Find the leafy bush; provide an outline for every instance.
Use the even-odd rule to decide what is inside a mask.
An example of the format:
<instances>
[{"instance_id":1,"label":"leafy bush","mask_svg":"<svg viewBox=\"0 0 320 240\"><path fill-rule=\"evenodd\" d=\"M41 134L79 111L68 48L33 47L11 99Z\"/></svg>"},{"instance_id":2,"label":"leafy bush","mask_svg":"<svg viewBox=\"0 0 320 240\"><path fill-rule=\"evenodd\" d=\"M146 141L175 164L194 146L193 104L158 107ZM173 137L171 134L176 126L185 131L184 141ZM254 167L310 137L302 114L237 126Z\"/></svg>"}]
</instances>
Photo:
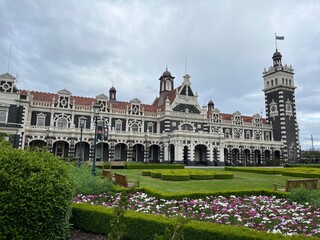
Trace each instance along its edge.
<instances>
[{"instance_id":1,"label":"leafy bush","mask_svg":"<svg viewBox=\"0 0 320 240\"><path fill-rule=\"evenodd\" d=\"M1 239L43 239L45 235L45 239L65 239L68 237L70 228L69 219L71 215L71 210L73 195L74 194L72 181L67 172L67 168L66 163L56 158L51 153L45 152L29 151L24 151L12 148L7 146L0 141L0 227Z\"/></svg>"},{"instance_id":2,"label":"leafy bush","mask_svg":"<svg viewBox=\"0 0 320 240\"><path fill-rule=\"evenodd\" d=\"M76 194L85 194L83 195L92 194L98 194L107 192L112 191L112 182L92 175L91 170L91 169L86 166L82 165L81 167L77 167L73 165L69 164L68 166L68 170L69 174L72 178L75 184L75 190Z\"/></svg>"},{"instance_id":3,"label":"leafy bush","mask_svg":"<svg viewBox=\"0 0 320 240\"><path fill-rule=\"evenodd\" d=\"M292 190L290 195L288 197L290 200L299 203L308 203L316 206L316 207L320 208L320 190L308 190L304 188L298 188Z\"/></svg>"}]
</instances>

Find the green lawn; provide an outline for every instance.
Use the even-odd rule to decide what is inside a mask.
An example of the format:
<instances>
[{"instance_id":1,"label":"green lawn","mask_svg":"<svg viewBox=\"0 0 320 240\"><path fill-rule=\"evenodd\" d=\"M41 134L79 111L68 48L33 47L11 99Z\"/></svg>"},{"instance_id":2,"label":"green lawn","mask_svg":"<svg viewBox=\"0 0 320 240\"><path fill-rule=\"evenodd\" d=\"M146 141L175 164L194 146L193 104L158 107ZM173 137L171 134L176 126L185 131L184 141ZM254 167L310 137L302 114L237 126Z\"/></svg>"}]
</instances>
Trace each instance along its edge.
<instances>
[{"instance_id":1,"label":"green lawn","mask_svg":"<svg viewBox=\"0 0 320 240\"><path fill-rule=\"evenodd\" d=\"M225 179L201 180L179 181L166 181L148 176L142 176L141 172L144 171L140 169L136 170L131 169L129 170L115 169L112 171L121 173L127 175L129 180L134 181L140 179L140 187L149 187L170 193L187 193L215 191L226 191L243 190L260 189L264 189L273 190L273 183L275 183L284 186L286 179L294 179L294 177L283 176L279 175L271 175L251 173L243 172L239 172L233 171L234 179ZM205 169L203 170L212 171L225 171L222 169Z\"/></svg>"}]
</instances>

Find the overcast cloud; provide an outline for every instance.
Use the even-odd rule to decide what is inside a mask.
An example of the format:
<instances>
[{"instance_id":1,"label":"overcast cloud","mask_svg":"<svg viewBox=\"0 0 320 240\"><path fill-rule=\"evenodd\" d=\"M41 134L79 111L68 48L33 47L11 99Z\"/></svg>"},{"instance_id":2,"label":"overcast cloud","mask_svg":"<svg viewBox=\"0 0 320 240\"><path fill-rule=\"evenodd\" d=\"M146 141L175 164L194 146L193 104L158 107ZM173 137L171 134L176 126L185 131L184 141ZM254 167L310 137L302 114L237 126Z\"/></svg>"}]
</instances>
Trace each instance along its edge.
<instances>
[{"instance_id":1,"label":"overcast cloud","mask_svg":"<svg viewBox=\"0 0 320 240\"><path fill-rule=\"evenodd\" d=\"M296 98L298 122L300 130L300 141L303 149L311 149L311 134L315 140L320 140L320 78L320 0L301 1L295 0L251 1L247 0L213 1L209 0L197 1L170 0L158 1L117 1L95 0L80 1L74 0L0 0L0 73L7 72L10 47L12 43L12 51L9 72L19 76L18 88L48 92L56 92L66 87L73 95L94 97L102 93L108 94L110 88L114 83L118 100L129 101L135 97L150 105L159 92L159 78L167 65L175 79L175 86L181 85L185 69L190 76L193 89L199 94L199 105L206 104L211 99L222 113L233 113L239 110L244 116L262 112L265 117L262 71L272 65L272 56L275 50L274 33L285 36L285 41L278 41L278 50L283 54L282 63L292 65L295 70ZM320 149L320 141L314 141L314 146ZM184 67L187 58L187 68Z\"/></svg>"}]
</instances>

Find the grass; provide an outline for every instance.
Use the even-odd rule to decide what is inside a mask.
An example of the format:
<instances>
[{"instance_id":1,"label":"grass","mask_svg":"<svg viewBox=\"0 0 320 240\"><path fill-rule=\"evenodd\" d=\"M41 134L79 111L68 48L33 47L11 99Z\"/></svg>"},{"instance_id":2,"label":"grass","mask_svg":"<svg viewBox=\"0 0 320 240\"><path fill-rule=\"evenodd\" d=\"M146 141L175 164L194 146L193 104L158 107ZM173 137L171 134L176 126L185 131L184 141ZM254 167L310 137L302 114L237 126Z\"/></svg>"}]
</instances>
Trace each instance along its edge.
<instances>
[{"instance_id":1,"label":"grass","mask_svg":"<svg viewBox=\"0 0 320 240\"><path fill-rule=\"evenodd\" d=\"M296 179L298 178L285 176L260 174L243 172L230 172L234 174L234 179L224 179L202 180L192 180L184 182L177 181L166 181L148 176L142 176L142 169L129 169L131 170L123 169L116 169L112 171L127 175L128 179L132 181L140 179L140 187L151 187L155 189L170 193L183 193L206 192L243 190L264 189L273 190L273 182L281 186L284 186L286 179ZM214 168L205 168L201 170L212 171L224 171L224 169ZM101 170L97 173L101 175Z\"/></svg>"}]
</instances>

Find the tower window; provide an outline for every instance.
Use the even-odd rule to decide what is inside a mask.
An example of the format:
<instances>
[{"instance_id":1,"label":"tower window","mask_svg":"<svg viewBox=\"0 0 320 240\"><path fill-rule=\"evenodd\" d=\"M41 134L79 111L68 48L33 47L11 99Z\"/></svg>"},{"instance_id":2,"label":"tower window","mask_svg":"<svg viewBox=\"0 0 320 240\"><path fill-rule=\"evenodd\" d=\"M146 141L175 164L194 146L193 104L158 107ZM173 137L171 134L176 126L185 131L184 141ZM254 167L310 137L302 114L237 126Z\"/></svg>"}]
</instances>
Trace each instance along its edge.
<instances>
[{"instance_id":1,"label":"tower window","mask_svg":"<svg viewBox=\"0 0 320 240\"><path fill-rule=\"evenodd\" d=\"M275 85L274 84L273 80L271 80L271 86Z\"/></svg>"},{"instance_id":2,"label":"tower window","mask_svg":"<svg viewBox=\"0 0 320 240\"><path fill-rule=\"evenodd\" d=\"M291 80L289 78L289 84L291 87Z\"/></svg>"},{"instance_id":3,"label":"tower window","mask_svg":"<svg viewBox=\"0 0 320 240\"><path fill-rule=\"evenodd\" d=\"M270 83L269 85L269 80L267 83L267 87L269 87Z\"/></svg>"},{"instance_id":4,"label":"tower window","mask_svg":"<svg viewBox=\"0 0 320 240\"><path fill-rule=\"evenodd\" d=\"M282 78L282 84L284 84L284 78Z\"/></svg>"},{"instance_id":5,"label":"tower window","mask_svg":"<svg viewBox=\"0 0 320 240\"><path fill-rule=\"evenodd\" d=\"M288 79L286 79L286 85L288 85Z\"/></svg>"},{"instance_id":6,"label":"tower window","mask_svg":"<svg viewBox=\"0 0 320 240\"><path fill-rule=\"evenodd\" d=\"M275 80L275 85L279 84L278 83L278 80L276 78Z\"/></svg>"}]
</instances>

